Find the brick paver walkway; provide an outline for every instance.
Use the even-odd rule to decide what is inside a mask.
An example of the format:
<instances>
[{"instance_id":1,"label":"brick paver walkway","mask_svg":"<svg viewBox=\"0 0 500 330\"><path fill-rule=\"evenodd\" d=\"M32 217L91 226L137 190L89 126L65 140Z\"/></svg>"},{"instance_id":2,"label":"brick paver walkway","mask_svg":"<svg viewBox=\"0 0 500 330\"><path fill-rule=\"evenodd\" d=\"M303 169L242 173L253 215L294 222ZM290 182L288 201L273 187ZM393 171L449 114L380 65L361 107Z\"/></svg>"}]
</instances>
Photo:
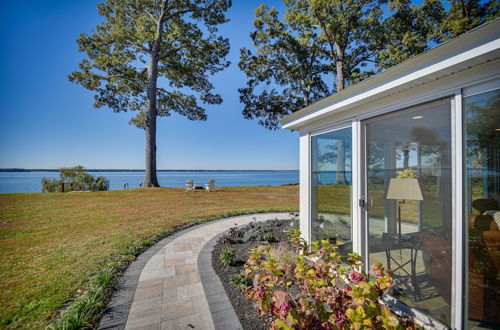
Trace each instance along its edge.
<instances>
[{"instance_id":1,"label":"brick paver walkway","mask_svg":"<svg viewBox=\"0 0 500 330\"><path fill-rule=\"evenodd\" d=\"M198 267L211 268L211 263L206 261L198 262L200 252L204 246L219 234L233 227L235 223L239 225L248 224L254 217L258 221L266 220L275 218L284 219L288 218L287 214L277 213L275 214L261 214L233 217L203 225L180 235L160 249L146 264L141 272L126 323L125 329L236 329L241 327L232 307L216 275L208 269L198 269ZM200 273L204 276L202 284ZM205 251L204 259L208 258ZM208 279L205 274L210 274Z\"/></svg>"}]
</instances>

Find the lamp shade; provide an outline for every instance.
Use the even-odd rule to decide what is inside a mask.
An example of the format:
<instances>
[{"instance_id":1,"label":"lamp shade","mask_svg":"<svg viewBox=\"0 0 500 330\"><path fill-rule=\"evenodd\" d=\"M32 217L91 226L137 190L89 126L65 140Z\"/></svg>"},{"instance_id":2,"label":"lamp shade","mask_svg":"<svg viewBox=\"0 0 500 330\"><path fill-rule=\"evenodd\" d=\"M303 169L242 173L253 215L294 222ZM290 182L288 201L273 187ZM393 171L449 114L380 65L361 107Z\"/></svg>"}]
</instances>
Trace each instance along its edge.
<instances>
[{"instance_id":1,"label":"lamp shade","mask_svg":"<svg viewBox=\"0 0 500 330\"><path fill-rule=\"evenodd\" d=\"M386 199L397 200L423 200L423 198L419 183L417 178L391 178L389 184Z\"/></svg>"}]
</instances>

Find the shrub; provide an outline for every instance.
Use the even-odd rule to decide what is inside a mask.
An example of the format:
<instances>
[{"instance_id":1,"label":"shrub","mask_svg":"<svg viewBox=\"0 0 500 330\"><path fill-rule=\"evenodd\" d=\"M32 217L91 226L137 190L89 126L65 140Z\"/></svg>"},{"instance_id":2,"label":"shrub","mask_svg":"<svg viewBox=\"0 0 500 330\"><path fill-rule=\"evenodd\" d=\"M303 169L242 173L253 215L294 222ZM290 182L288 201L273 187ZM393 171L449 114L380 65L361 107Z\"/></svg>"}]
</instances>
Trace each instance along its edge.
<instances>
[{"instance_id":1,"label":"shrub","mask_svg":"<svg viewBox=\"0 0 500 330\"><path fill-rule=\"evenodd\" d=\"M242 240L245 242L255 241L259 241L262 240L262 234L259 230L254 228L251 228L244 232Z\"/></svg>"},{"instance_id":2,"label":"shrub","mask_svg":"<svg viewBox=\"0 0 500 330\"><path fill-rule=\"evenodd\" d=\"M63 167L59 169L60 176L59 180L46 178L42 178L42 192L61 192L65 191L62 186L66 183L72 183L77 185L81 187L85 190L98 191L104 191L109 190L109 180L102 176L96 178L90 174L85 172L85 168L79 165L74 167Z\"/></svg>"},{"instance_id":3,"label":"shrub","mask_svg":"<svg viewBox=\"0 0 500 330\"><path fill-rule=\"evenodd\" d=\"M222 246L219 258L222 263L227 266L235 264L234 263L234 259L236 252L236 250L231 248L227 243Z\"/></svg>"},{"instance_id":4,"label":"shrub","mask_svg":"<svg viewBox=\"0 0 500 330\"><path fill-rule=\"evenodd\" d=\"M59 185L58 181L56 179L46 178L42 178L42 192L55 192L59 191L58 185Z\"/></svg>"},{"instance_id":5,"label":"shrub","mask_svg":"<svg viewBox=\"0 0 500 330\"><path fill-rule=\"evenodd\" d=\"M278 266L282 267L286 265L290 265L294 266L297 264L298 254L292 250L290 248L285 242L281 242L276 248L276 246L272 246L269 251L269 255L273 257L277 262Z\"/></svg>"},{"instance_id":6,"label":"shrub","mask_svg":"<svg viewBox=\"0 0 500 330\"><path fill-rule=\"evenodd\" d=\"M249 227L244 233L242 238L244 242L257 241L264 241L273 242L275 239L272 233L273 228L279 226L283 224L281 220L275 219L271 219L273 220L269 220L262 222L254 222L250 223Z\"/></svg>"},{"instance_id":7,"label":"shrub","mask_svg":"<svg viewBox=\"0 0 500 330\"><path fill-rule=\"evenodd\" d=\"M344 256L338 253L336 246L330 245L328 241L314 242L309 247L301 237L299 231L295 230L291 236L292 246L297 254L290 257L295 259L295 263L279 261L280 253L268 245L253 249L244 267L245 277L252 281L252 285L244 289L247 298L252 301L261 313L269 313L273 318L272 327L278 329L290 329L377 328L403 328L399 324L399 319L385 306L378 303L378 299L391 287L392 279L380 263L376 263L371 267L372 280L363 272L361 257L354 253Z\"/></svg>"},{"instance_id":8,"label":"shrub","mask_svg":"<svg viewBox=\"0 0 500 330\"><path fill-rule=\"evenodd\" d=\"M260 223L261 224L266 228L278 227L282 225L283 224L281 220L277 219L272 219L264 222Z\"/></svg>"},{"instance_id":9,"label":"shrub","mask_svg":"<svg viewBox=\"0 0 500 330\"><path fill-rule=\"evenodd\" d=\"M273 233L271 232L269 233L267 233L263 235L263 240L270 243L275 241L275 238Z\"/></svg>"},{"instance_id":10,"label":"shrub","mask_svg":"<svg viewBox=\"0 0 500 330\"><path fill-rule=\"evenodd\" d=\"M95 191L105 191L109 190L109 181L106 177L100 176L99 176L92 182L90 186L90 190Z\"/></svg>"},{"instance_id":11,"label":"shrub","mask_svg":"<svg viewBox=\"0 0 500 330\"><path fill-rule=\"evenodd\" d=\"M244 273L237 273L239 274L235 274L231 275L229 280L231 284L232 284L241 290L243 290L247 288L252 285L252 283L251 279L245 277Z\"/></svg>"}]
</instances>

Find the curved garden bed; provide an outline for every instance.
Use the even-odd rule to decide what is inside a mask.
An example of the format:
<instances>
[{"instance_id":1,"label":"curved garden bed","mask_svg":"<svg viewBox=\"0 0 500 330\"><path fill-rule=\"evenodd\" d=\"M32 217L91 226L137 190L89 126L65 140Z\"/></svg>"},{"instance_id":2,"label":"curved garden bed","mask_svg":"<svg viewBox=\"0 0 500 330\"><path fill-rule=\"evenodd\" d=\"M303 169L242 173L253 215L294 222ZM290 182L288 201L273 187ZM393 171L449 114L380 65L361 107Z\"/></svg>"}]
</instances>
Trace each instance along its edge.
<instances>
[{"instance_id":1,"label":"curved garden bed","mask_svg":"<svg viewBox=\"0 0 500 330\"><path fill-rule=\"evenodd\" d=\"M380 263L372 265L369 275L363 272L361 258L355 254L343 255L337 251L337 247L326 240L308 245L300 239L297 218L286 221L274 220L251 224L241 228L233 228L219 239L212 252L212 265L223 285L243 328L248 329L347 329L351 328L364 329L376 328L395 329L414 329L419 327L407 318L395 314L380 302L380 298L392 287L392 277Z\"/></svg>"},{"instance_id":2,"label":"curved garden bed","mask_svg":"<svg viewBox=\"0 0 500 330\"><path fill-rule=\"evenodd\" d=\"M264 243L276 246L288 241L288 232L293 224L294 220L268 220L267 222L253 223L242 228L234 228L220 239L212 251L212 264L215 271L221 281L238 317L244 329L269 329L273 318L267 315L260 316L258 310L254 308L253 303L247 300L243 291L231 282L231 277L237 276L243 271L243 267L249 256L251 249L255 248ZM235 252L232 265L226 265L220 258L221 252L227 243ZM268 241L264 240L266 233ZM295 224L298 225L298 220L295 220Z\"/></svg>"}]
</instances>

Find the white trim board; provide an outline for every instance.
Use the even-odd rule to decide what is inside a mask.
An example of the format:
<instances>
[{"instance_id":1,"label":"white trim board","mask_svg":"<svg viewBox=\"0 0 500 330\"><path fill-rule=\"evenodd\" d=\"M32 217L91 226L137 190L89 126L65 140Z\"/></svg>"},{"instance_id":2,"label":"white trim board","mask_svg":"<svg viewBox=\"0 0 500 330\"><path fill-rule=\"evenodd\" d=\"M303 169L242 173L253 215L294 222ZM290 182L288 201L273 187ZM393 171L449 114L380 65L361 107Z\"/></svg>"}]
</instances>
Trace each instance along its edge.
<instances>
[{"instance_id":1,"label":"white trim board","mask_svg":"<svg viewBox=\"0 0 500 330\"><path fill-rule=\"evenodd\" d=\"M500 78L500 59L496 60L442 79L388 96L355 107L332 113L325 117L316 119L310 122L306 125L300 127L300 131L311 132L326 127L358 118L362 120L372 117L399 110L434 101L441 98L450 97L454 96L456 90L461 89L491 81L495 81Z\"/></svg>"}]
</instances>

